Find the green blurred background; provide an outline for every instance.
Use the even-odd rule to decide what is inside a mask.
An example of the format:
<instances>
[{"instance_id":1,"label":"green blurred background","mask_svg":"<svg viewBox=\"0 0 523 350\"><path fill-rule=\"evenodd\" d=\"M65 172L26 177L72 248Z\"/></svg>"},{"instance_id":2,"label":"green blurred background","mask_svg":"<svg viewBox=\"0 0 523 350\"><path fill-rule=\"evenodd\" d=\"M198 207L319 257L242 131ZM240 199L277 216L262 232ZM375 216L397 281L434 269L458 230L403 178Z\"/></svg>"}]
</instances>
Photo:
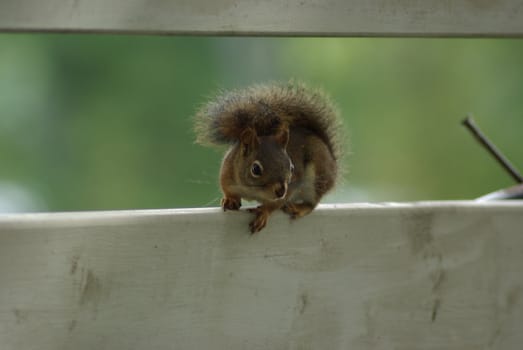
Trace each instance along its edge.
<instances>
[{"instance_id":1,"label":"green blurred background","mask_svg":"<svg viewBox=\"0 0 523 350\"><path fill-rule=\"evenodd\" d=\"M218 206L220 195L217 180L221 151L202 147L193 143L191 118L198 106L219 89L236 88L259 82L294 78L325 89L338 104L344 117L350 144L349 170L344 181L325 201L341 202L469 199L512 184L511 180L459 123L471 111L480 126L514 163L523 167L523 40L443 39L295 38L246 38L23 34L1 34L0 39L0 212L14 212Z\"/></svg>"}]
</instances>

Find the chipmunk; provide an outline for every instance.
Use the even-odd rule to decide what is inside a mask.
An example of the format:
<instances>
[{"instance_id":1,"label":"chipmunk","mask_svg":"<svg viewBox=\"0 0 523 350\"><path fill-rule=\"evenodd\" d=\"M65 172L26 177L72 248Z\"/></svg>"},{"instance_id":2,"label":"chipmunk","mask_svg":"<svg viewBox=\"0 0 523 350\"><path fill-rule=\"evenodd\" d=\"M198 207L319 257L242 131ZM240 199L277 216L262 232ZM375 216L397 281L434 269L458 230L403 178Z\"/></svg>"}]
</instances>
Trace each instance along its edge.
<instances>
[{"instance_id":1,"label":"chipmunk","mask_svg":"<svg viewBox=\"0 0 523 350\"><path fill-rule=\"evenodd\" d=\"M255 85L242 90L237 90L223 93L200 108L195 117L195 129L198 143L205 145L231 145L222 161L220 173L220 183L223 196L221 203L223 210L239 210L242 199L258 201L262 205L248 210L256 215L250 226L251 233L257 232L264 228L271 213L276 210L281 209L293 219L307 215L316 207L322 196L334 186L340 169L339 163L342 157L341 121L334 106L322 92L308 88L302 83Z\"/></svg>"}]
</instances>

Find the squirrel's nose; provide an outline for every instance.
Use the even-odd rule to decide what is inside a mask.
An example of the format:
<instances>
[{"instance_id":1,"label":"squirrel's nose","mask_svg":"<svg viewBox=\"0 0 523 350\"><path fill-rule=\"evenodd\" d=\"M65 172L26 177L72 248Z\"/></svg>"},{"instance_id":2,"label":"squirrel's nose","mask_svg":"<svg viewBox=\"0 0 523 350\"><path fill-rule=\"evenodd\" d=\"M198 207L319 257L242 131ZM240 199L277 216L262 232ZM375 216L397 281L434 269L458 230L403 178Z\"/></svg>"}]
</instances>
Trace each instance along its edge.
<instances>
[{"instance_id":1,"label":"squirrel's nose","mask_svg":"<svg viewBox=\"0 0 523 350\"><path fill-rule=\"evenodd\" d=\"M276 185L274 192L277 197L277 199L280 199L284 197L287 191L287 184L284 182L283 182Z\"/></svg>"}]
</instances>

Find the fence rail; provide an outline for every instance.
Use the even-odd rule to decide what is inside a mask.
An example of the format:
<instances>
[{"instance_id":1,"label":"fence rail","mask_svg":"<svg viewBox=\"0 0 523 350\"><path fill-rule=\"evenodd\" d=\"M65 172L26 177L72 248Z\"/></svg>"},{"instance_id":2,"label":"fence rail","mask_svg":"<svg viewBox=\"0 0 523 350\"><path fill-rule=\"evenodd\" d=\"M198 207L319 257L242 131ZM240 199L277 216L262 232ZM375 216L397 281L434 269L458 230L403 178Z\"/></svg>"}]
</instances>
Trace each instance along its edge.
<instances>
[{"instance_id":1,"label":"fence rail","mask_svg":"<svg viewBox=\"0 0 523 350\"><path fill-rule=\"evenodd\" d=\"M114 32L118 33L216 35L269 35L330 36L456 36L522 37L523 33L523 4L520 0L479 1L461 0L440 1L436 0L419 1L315 0L264 1L250 0L199 0L187 1L181 0L165 1L125 0L4 0L0 2L0 31Z\"/></svg>"},{"instance_id":2,"label":"fence rail","mask_svg":"<svg viewBox=\"0 0 523 350\"><path fill-rule=\"evenodd\" d=\"M292 222L283 214L276 213L265 230L253 236L248 234L247 224L251 216L245 212L222 213L219 209L203 209L11 215L0 216L0 342L2 349L238 349L468 349L477 348L514 349L523 344L523 272L523 201L490 203L448 202L322 206L308 217Z\"/></svg>"}]
</instances>

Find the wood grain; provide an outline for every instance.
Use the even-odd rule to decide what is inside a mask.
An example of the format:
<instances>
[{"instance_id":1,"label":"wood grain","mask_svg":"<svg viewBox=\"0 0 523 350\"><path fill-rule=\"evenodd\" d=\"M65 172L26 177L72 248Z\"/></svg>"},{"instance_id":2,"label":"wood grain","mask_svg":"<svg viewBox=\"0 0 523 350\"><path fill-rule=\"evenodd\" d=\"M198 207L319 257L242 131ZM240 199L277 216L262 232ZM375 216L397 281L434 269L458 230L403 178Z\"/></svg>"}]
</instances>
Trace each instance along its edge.
<instances>
[{"instance_id":1,"label":"wood grain","mask_svg":"<svg viewBox=\"0 0 523 350\"><path fill-rule=\"evenodd\" d=\"M43 31L106 32L152 34L229 35L351 36L487 36L492 37L523 36L523 2L516 0L457 0L441 1L437 0L417 1L399 0L395 1L379 0L299 0L277 1L237 0L168 0L2 0L0 4L0 31Z\"/></svg>"},{"instance_id":2,"label":"wood grain","mask_svg":"<svg viewBox=\"0 0 523 350\"><path fill-rule=\"evenodd\" d=\"M244 212L226 213L213 209L19 215L0 215L0 345L4 349L238 349L516 349L523 343L523 273L523 203L434 202L423 203L323 206L308 217L292 222L281 213L272 217L267 228L254 236L248 235L249 214Z\"/></svg>"}]
</instances>

